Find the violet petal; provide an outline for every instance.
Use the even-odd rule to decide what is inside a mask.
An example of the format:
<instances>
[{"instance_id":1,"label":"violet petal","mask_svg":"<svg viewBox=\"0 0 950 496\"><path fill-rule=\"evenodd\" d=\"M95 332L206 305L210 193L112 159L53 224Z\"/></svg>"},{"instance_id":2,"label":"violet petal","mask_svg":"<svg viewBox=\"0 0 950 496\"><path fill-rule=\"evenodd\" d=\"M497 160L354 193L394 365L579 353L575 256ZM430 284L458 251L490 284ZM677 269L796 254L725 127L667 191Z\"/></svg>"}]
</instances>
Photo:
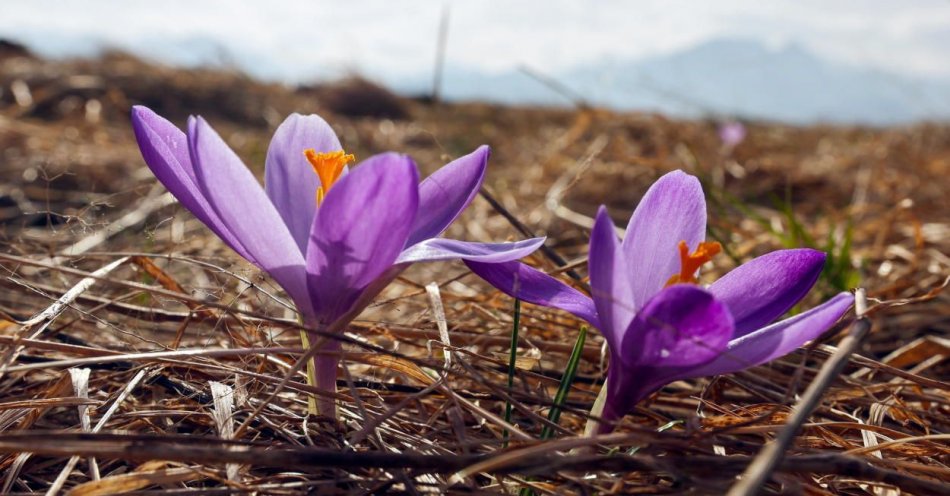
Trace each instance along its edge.
<instances>
[{"instance_id":1,"label":"violet petal","mask_svg":"<svg viewBox=\"0 0 950 496\"><path fill-rule=\"evenodd\" d=\"M279 214L252 173L203 118L190 118L188 131L189 149L199 188L208 202L223 222L263 270L269 273L288 293L301 311L306 313L309 309L309 294L307 290L304 258Z\"/></svg>"},{"instance_id":2,"label":"violet petal","mask_svg":"<svg viewBox=\"0 0 950 496\"><path fill-rule=\"evenodd\" d=\"M664 288L670 277L681 272L678 243L685 240L691 252L705 239L706 217L705 199L699 181L693 176L677 170L664 175L652 185L639 203L629 221L623 242L623 249L633 286L633 301L640 305Z\"/></svg>"},{"instance_id":3,"label":"violet petal","mask_svg":"<svg viewBox=\"0 0 950 496\"><path fill-rule=\"evenodd\" d=\"M579 291L538 270L516 261L500 263L485 263L465 260L466 265L477 275L499 290L511 296L533 304L564 310L584 320L599 329L600 325L593 301Z\"/></svg>"},{"instance_id":4,"label":"violet petal","mask_svg":"<svg viewBox=\"0 0 950 496\"><path fill-rule=\"evenodd\" d=\"M471 153L457 159L442 167L424 180L419 186L419 210L406 247L408 247L427 239L440 236L471 202L477 194L484 178L490 151L489 147L483 145Z\"/></svg>"},{"instance_id":5,"label":"violet petal","mask_svg":"<svg viewBox=\"0 0 950 496\"><path fill-rule=\"evenodd\" d=\"M692 285L674 285L663 290L645 304L624 334L622 346L611 350L611 363L608 372L608 389L603 418L610 421L620 418L653 392L675 379L675 374L683 369L707 363L717 357L727 345L734 329L733 320L725 304L716 300L710 293Z\"/></svg>"},{"instance_id":6,"label":"violet petal","mask_svg":"<svg viewBox=\"0 0 950 496\"><path fill-rule=\"evenodd\" d=\"M590 238L588 266L592 296L602 326L599 328L612 349L617 350L623 340L623 334L633 320L637 308L629 265L624 257L613 223L605 207L600 206Z\"/></svg>"},{"instance_id":7,"label":"violet petal","mask_svg":"<svg viewBox=\"0 0 950 496\"><path fill-rule=\"evenodd\" d=\"M843 292L821 305L800 314L732 340L725 351L715 360L680 374L680 378L697 377L730 373L764 363L788 354L808 342L821 336L851 307L854 298L851 293Z\"/></svg>"},{"instance_id":8,"label":"violet petal","mask_svg":"<svg viewBox=\"0 0 950 496\"><path fill-rule=\"evenodd\" d=\"M413 245L402 252L395 263L411 263L459 259L487 263L496 263L517 260L531 254L544 243L545 237L508 243L486 243L470 242L441 238L432 238Z\"/></svg>"},{"instance_id":9,"label":"violet petal","mask_svg":"<svg viewBox=\"0 0 950 496\"><path fill-rule=\"evenodd\" d=\"M374 300L376 296L388 286L393 280L407 268L411 264L395 264L388 268L368 285L362 289L356 297L354 302L345 313L338 317L332 322L328 322L327 332L341 332L347 324L357 317Z\"/></svg>"},{"instance_id":10,"label":"violet petal","mask_svg":"<svg viewBox=\"0 0 950 496\"><path fill-rule=\"evenodd\" d=\"M305 253L316 208L316 192L320 184L319 178L304 154L305 149L314 149L318 154L341 150L340 142L331 127L320 117L316 115L305 116L294 113L286 118L276 131L271 141L267 152L265 171L265 191L291 233L301 253Z\"/></svg>"},{"instance_id":11,"label":"violet petal","mask_svg":"<svg viewBox=\"0 0 950 496\"><path fill-rule=\"evenodd\" d=\"M666 288L649 300L637 314L624 336L619 357L626 366L677 367L694 366L708 362L718 356L727 346L734 331L734 321L726 305L711 294L695 285L679 284Z\"/></svg>"},{"instance_id":12,"label":"violet petal","mask_svg":"<svg viewBox=\"0 0 950 496\"><path fill-rule=\"evenodd\" d=\"M349 311L365 288L393 265L406 242L418 207L418 172L414 163L408 157L391 152L366 159L331 188L317 212L311 231L307 255L308 284L314 299L315 311L323 323L329 324Z\"/></svg>"},{"instance_id":13,"label":"violet petal","mask_svg":"<svg viewBox=\"0 0 950 496\"><path fill-rule=\"evenodd\" d=\"M254 259L228 229L205 198L198 185L188 148L188 140L185 134L170 122L143 106L134 106L131 114L134 133L145 162L159 180L179 201L187 209L207 226L220 238L240 255L253 263L258 264Z\"/></svg>"},{"instance_id":14,"label":"violet petal","mask_svg":"<svg viewBox=\"0 0 950 496\"><path fill-rule=\"evenodd\" d=\"M713 283L708 289L717 298L728 306L736 323L736 338L743 336L773 321L787 311L805 296L820 276L826 256L823 252L810 249L791 249L775 251L756 258L734 269Z\"/></svg>"}]
</instances>

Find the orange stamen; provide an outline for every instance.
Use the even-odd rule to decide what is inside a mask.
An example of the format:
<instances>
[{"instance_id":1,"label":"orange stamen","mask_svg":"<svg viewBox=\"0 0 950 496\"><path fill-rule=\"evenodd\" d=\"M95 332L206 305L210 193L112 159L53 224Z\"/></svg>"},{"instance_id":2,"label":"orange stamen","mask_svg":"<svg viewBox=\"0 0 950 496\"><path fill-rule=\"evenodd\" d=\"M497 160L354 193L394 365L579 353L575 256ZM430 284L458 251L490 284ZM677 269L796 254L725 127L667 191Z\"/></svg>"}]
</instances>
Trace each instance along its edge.
<instances>
[{"instance_id":1,"label":"orange stamen","mask_svg":"<svg viewBox=\"0 0 950 496\"><path fill-rule=\"evenodd\" d=\"M349 163L355 161L355 156L351 154L347 154L342 150L323 153L319 153L312 149L306 149L303 153L312 166L314 171L318 176L321 183L315 194L317 205L321 204L331 186L341 177L344 167Z\"/></svg>"},{"instance_id":2,"label":"orange stamen","mask_svg":"<svg viewBox=\"0 0 950 496\"><path fill-rule=\"evenodd\" d=\"M680 273L672 276L667 282L666 287L678 283L688 283L695 284L698 282L695 275L699 268L704 264L710 261L712 257L721 252L722 246L717 242L701 242L695 251L690 254L689 249L685 241L680 241L678 247L680 255L681 267Z\"/></svg>"}]
</instances>

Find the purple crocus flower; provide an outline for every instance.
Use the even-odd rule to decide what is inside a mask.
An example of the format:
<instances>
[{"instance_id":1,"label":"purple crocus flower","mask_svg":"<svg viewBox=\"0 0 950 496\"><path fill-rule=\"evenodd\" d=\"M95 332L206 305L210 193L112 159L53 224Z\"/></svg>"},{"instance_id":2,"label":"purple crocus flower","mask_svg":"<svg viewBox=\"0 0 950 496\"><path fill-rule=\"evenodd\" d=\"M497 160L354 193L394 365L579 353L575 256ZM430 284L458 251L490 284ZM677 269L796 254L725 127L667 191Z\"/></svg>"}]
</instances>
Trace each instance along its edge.
<instances>
[{"instance_id":1,"label":"purple crocus flower","mask_svg":"<svg viewBox=\"0 0 950 496\"><path fill-rule=\"evenodd\" d=\"M486 145L448 164L420 183L415 163L406 156L388 152L368 158L350 172L346 166L354 157L344 153L335 132L319 116L291 114L277 129L266 155L264 189L246 166L202 117L189 117L186 134L148 108L137 106L132 109L133 128L143 156L153 173L181 203L237 253L272 276L290 296L308 327L335 332L340 331L390 282L412 262L460 259L486 264L517 260L541 246L543 238L511 243L476 243L437 238L474 199L482 183L490 153ZM315 358L316 386L334 392L339 343L329 339ZM332 401L321 401L320 413L335 415Z\"/></svg>"},{"instance_id":2,"label":"purple crocus flower","mask_svg":"<svg viewBox=\"0 0 950 496\"><path fill-rule=\"evenodd\" d=\"M746 138L747 132L746 128L741 122L730 120L720 124L718 128L718 134L721 142L726 148L731 149L737 146Z\"/></svg>"},{"instance_id":3,"label":"purple crocus flower","mask_svg":"<svg viewBox=\"0 0 950 496\"><path fill-rule=\"evenodd\" d=\"M589 250L589 273L592 298L539 271L518 262L490 265L473 261L465 262L474 272L499 289L525 301L570 312L601 330L611 351L602 418L606 421L618 420L652 392L675 380L735 372L783 356L822 334L846 312L854 300L850 293L841 293L819 306L779 322L771 323L804 297L819 277L825 261L824 253L809 249L780 250L758 257L736 268L706 288L695 285L699 266L720 250L718 244L705 242L706 206L699 180L678 170L662 176L648 191L631 217L622 243L604 206L600 208L591 235ZM611 422L603 423L600 431L609 430Z\"/></svg>"}]
</instances>

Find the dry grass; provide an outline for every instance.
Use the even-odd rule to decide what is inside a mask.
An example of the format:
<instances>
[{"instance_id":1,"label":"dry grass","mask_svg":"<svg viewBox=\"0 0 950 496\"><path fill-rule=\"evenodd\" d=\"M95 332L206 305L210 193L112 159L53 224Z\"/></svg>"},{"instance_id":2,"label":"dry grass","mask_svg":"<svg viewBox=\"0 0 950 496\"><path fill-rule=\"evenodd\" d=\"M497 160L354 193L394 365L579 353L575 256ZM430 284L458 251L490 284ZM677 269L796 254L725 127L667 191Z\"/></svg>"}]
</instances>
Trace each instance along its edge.
<instances>
[{"instance_id":1,"label":"dry grass","mask_svg":"<svg viewBox=\"0 0 950 496\"><path fill-rule=\"evenodd\" d=\"M679 167L702 177L709 197L711 233L729 248L709 273L721 273L743 260L788 245L829 242L842 257L805 304L810 305L857 280L873 298L872 335L827 392L767 489L772 492L816 494L927 494L949 481L950 385L950 298L940 290L950 273L950 127L939 125L886 129L785 126L751 122L749 138L734 150L721 150L712 122L679 122L652 115L501 107L481 104L431 105L399 99L373 87L288 89L221 72L171 70L115 54L101 60L60 63L10 56L0 59L0 167L5 179L0 186L0 480L4 493L46 491L57 483L74 494L110 494L121 490L149 494L231 493L514 492L527 485L542 493L721 494L776 431L838 341L833 331L820 343L764 366L727 376L671 384L639 406L616 432L591 449L571 452L590 443L579 436L606 366L596 332L587 342L579 374L552 441L537 440L580 324L568 315L525 305L514 390L505 388L513 303L455 264L414 267L383 293L346 335L344 366L340 376L341 424L305 416L308 389L301 374L277 389L300 353L297 326L281 290L233 253L163 192L140 159L126 118L130 103L145 103L180 123L188 112L203 113L259 174L272 127L288 112L320 112L333 124L347 149L361 157L390 148L413 155L425 173L484 142L493 146L487 190L528 229L550 236L549 246L583 275L588 219L600 203L608 204L620 226L649 184L663 172ZM480 198L447 234L475 241L523 237L499 211ZM395 121L329 98L361 98L364 94L409 116ZM438 282L449 331L448 344L440 337L425 285ZM88 395L75 388L70 370L89 369ZM502 419L506 399L515 405L510 425ZM551 271L557 267L539 254L533 262ZM30 89L32 102L22 101L22 86Z\"/></svg>"}]
</instances>

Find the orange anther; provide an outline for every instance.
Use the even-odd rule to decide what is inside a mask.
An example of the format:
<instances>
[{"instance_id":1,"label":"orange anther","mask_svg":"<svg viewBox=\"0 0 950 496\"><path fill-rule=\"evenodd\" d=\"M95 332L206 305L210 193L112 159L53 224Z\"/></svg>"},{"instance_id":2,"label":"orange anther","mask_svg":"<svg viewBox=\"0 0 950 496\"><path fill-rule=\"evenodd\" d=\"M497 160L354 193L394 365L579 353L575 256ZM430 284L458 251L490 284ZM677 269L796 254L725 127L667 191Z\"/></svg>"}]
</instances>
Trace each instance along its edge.
<instances>
[{"instance_id":1,"label":"orange anther","mask_svg":"<svg viewBox=\"0 0 950 496\"><path fill-rule=\"evenodd\" d=\"M722 246L717 242L701 242L697 248L693 253L689 253L689 249L685 241L680 241L678 247L680 256L681 268L680 273L672 276L667 282L666 287L678 283L690 283L694 284L698 282L695 275L699 268L704 264L710 261L712 257L721 252Z\"/></svg>"},{"instance_id":2,"label":"orange anther","mask_svg":"<svg viewBox=\"0 0 950 496\"><path fill-rule=\"evenodd\" d=\"M342 150L324 153L319 153L312 149L306 149L303 153L312 166L314 171L318 176L320 180L320 185L315 193L317 205L321 204L326 194L332 185L341 177L344 167L349 163L355 161L355 156L351 154L347 154Z\"/></svg>"}]
</instances>

